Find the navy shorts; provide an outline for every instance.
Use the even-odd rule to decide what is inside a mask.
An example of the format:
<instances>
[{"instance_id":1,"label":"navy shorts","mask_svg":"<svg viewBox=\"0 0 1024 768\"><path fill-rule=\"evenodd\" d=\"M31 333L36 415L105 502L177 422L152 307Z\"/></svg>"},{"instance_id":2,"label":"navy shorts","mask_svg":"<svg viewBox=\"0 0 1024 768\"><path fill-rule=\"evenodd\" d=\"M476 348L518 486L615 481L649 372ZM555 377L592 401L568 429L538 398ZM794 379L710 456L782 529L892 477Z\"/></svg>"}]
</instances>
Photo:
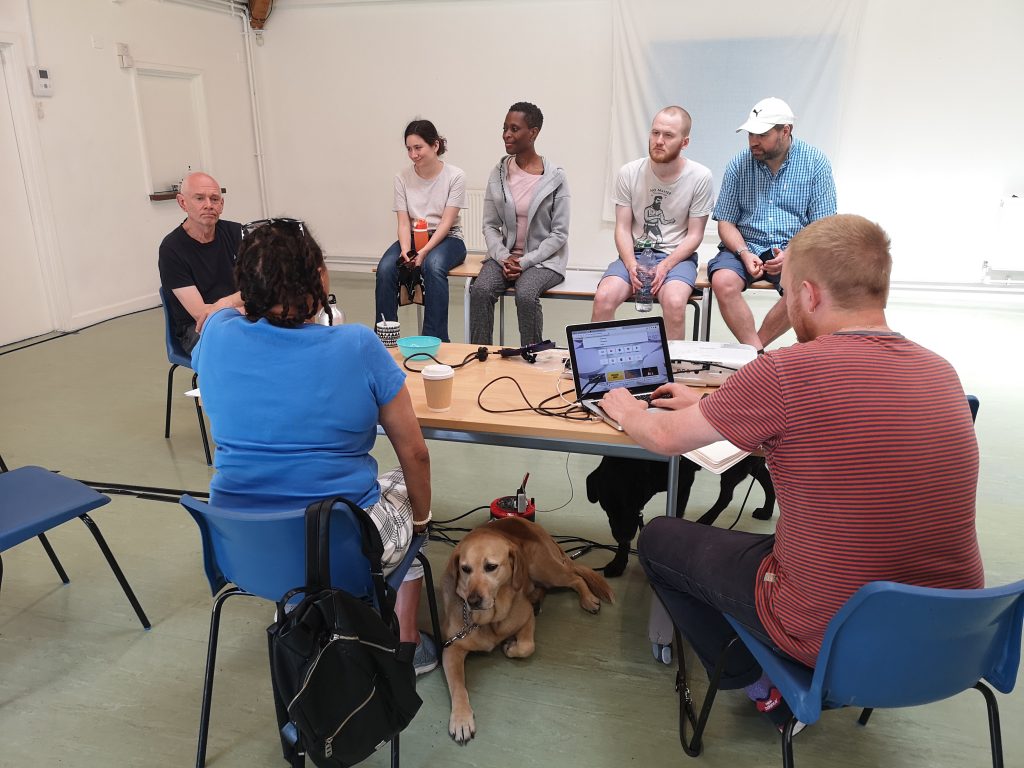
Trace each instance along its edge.
<instances>
[{"instance_id":1,"label":"navy shorts","mask_svg":"<svg viewBox=\"0 0 1024 768\"><path fill-rule=\"evenodd\" d=\"M754 282L765 281L772 283L780 295L784 294L779 275L762 274L759 278L754 279L746 269L741 258L729 250L721 249L717 255L709 262L707 271L709 280L718 269L726 269L733 272L743 279L745 284L744 290L750 287ZM768 260L774 257L773 251L769 249L758 256L763 261Z\"/></svg>"},{"instance_id":2,"label":"navy shorts","mask_svg":"<svg viewBox=\"0 0 1024 768\"><path fill-rule=\"evenodd\" d=\"M691 287L695 288L698 261L697 254L693 253L688 259L684 260L671 269L667 275L664 282L678 281L683 282ZM617 277L630 285L631 283L627 270L621 259L616 259L606 270L601 279L611 276ZM663 251L653 251L656 258L656 264L660 264L667 256ZM635 256L640 255L636 252Z\"/></svg>"}]
</instances>

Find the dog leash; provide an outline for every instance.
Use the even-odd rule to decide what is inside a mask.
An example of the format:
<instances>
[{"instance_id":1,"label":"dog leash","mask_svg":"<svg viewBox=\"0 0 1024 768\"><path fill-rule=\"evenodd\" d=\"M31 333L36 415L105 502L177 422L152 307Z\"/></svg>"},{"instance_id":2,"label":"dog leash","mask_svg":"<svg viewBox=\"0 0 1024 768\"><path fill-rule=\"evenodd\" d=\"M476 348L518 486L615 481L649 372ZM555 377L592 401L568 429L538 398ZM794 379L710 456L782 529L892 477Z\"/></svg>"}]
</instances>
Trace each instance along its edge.
<instances>
[{"instance_id":1,"label":"dog leash","mask_svg":"<svg viewBox=\"0 0 1024 768\"><path fill-rule=\"evenodd\" d=\"M466 637L478 628L478 624L470 622L470 611L467 603L463 603L463 612L464 628L443 643L443 648L447 648L455 642Z\"/></svg>"}]
</instances>

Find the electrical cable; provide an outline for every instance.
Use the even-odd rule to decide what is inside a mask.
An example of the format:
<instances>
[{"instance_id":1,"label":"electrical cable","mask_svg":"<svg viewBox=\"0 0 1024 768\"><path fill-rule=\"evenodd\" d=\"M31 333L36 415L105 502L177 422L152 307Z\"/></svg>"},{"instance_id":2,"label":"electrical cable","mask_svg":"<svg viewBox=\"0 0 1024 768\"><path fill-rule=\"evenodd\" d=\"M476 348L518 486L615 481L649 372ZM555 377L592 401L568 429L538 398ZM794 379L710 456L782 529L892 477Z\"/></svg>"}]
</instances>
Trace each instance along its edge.
<instances>
[{"instance_id":1,"label":"electrical cable","mask_svg":"<svg viewBox=\"0 0 1024 768\"><path fill-rule=\"evenodd\" d=\"M0 356L2 356L26 349L37 345L56 340L72 335L76 335L81 332L114 320L157 309L159 307L153 307L134 311L108 318L72 331L61 332L56 335L50 336L46 338L40 338L33 342L2 351L0 351ZM12 342L12 346L17 343L19 342Z\"/></svg>"},{"instance_id":2,"label":"electrical cable","mask_svg":"<svg viewBox=\"0 0 1024 768\"><path fill-rule=\"evenodd\" d=\"M573 501L574 495L574 487L568 465L569 465L569 460L572 454L567 452L566 456L565 467L565 472L569 483L570 491L570 497L566 502L559 506L550 509L540 510L536 510L536 513L546 513L557 511L569 505Z\"/></svg>"},{"instance_id":3,"label":"electrical cable","mask_svg":"<svg viewBox=\"0 0 1024 768\"><path fill-rule=\"evenodd\" d=\"M739 521L741 517L752 488L756 479L754 476L751 476L751 481L749 485L736 517L732 524L728 526L727 530L732 530Z\"/></svg>"},{"instance_id":4,"label":"electrical cable","mask_svg":"<svg viewBox=\"0 0 1024 768\"><path fill-rule=\"evenodd\" d=\"M531 403L517 380L511 376L500 376L487 383L480 391L477 398L477 404L480 409L488 413L499 414L526 412L533 412L543 416L558 417L573 421L590 421L591 419L588 413L575 403L565 406L546 407L546 404L558 398L559 394L548 397L535 406ZM482 400L483 394L493 385L502 380L508 380L513 382L527 406L523 408L500 409L492 409L483 405Z\"/></svg>"},{"instance_id":5,"label":"electrical cable","mask_svg":"<svg viewBox=\"0 0 1024 768\"><path fill-rule=\"evenodd\" d=\"M409 361L415 358L428 358L437 364L443 365L447 365L455 369L461 368L474 360L485 361L491 353L486 347L481 346L474 352L469 354L459 363L445 363L439 360L432 354L424 352L415 353L406 358L403 362L403 369L413 372L422 372L422 368L409 367Z\"/></svg>"}]
</instances>

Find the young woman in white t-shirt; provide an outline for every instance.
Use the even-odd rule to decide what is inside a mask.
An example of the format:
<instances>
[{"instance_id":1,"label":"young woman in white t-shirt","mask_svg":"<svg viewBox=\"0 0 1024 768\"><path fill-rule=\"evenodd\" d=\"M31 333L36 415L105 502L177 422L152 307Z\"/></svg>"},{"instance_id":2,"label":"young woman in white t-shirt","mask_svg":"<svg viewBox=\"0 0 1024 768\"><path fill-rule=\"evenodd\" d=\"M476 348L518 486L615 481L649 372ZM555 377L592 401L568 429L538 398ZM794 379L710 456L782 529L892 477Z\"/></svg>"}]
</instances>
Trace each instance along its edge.
<instances>
[{"instance_id":1,"label":"young woman in white t-shirt","mask_svg":"<svg viewBox=\"0 0 1024 768\"><path fill-rule=\"evenodd\" d=\"M404 132L406 149L413 164L394 176L394 210L397 216L398 240L389 247L379 262L376 278L376 320L398 320L399 262L411 262L421 268L424 285L424 305L423 334L437 337L446 342L450 340L448 332L448 272L465 260L466 251L459 219L461 209L466 207L464 174L462 170L441 160L447 148L445 137L441 137L431 121L418 119L409 123ZM430 237L425 245L415 252L412 232L413 224L418 219L425 219Z\"/></svg>"}]
</instances>

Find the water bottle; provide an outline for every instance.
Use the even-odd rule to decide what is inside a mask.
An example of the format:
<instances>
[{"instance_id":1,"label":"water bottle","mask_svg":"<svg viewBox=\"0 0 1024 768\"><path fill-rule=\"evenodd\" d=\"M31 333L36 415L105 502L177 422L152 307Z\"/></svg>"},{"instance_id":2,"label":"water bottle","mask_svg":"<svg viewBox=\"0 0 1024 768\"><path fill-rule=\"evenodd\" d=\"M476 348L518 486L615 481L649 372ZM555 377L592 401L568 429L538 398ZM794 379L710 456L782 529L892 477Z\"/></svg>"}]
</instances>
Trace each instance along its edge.
<instances>
[{"instance_id":1,"label":"water bottle","mask_svg":"<svg viewBox=\"0 0 1024 768\"><path fill-rule=\"evenodd\" d=\"M642 240L637 243L636 248L641 251L637 258L637 268L636 273L641 286L635 293L635 308L637 312L650 312L652 308L652 285L656 263L650 240Z\"/></svg>"},{"instance_id":2,"label":"water bottle","mask_svg":"<svg viewBox=\"0 0 1024 768\"><path fill-rule=\"evenodd\" d=\"M414 221L412 229L413 239L413 250L419 253L429 240L428 226L426 220L419 218Z\"/></svg>"}]
</instances>

